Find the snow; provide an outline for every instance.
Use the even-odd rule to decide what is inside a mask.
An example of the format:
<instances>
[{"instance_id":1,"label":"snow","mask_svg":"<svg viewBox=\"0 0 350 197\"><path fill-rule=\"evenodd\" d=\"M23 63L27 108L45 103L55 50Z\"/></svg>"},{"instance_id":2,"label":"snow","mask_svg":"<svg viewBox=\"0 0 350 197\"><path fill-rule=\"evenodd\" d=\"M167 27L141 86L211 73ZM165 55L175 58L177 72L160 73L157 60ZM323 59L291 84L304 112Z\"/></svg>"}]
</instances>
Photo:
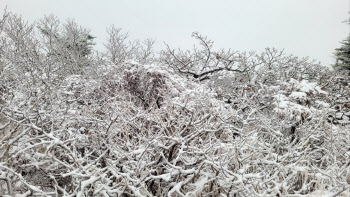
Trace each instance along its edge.
<instances>
[{"instance_id":1,"label":"snow","mask_svg":"<svg viewBox=\"0 0 350 197\"><path fill-rule=\"evenodd\" d=\"M307 96L308 95L304 92L292 92L289 97L294 98L292 99L306 100Z\"/></svg>"},{"instance_id":2,"label":"snow","mask_svg":"<svg viewBox=\"0 0 350 197\"><path fill-rule=\"evenodd\" d=\"M201 192L204 188L206 183L207 185L208 181L210 175L209 174L205 174L203 175L194 183L193 184L195 187L197 192Z\"/></svg>"},{"instance_id":3,"label":"snow","mask_svg":"<svg viewBox=\"0 0 350 197\"><path fill-rule=\"evenodd\" d=\"M84 189L88 186L92 184L101 178L97 176L93 176L91 177L87 180L81 182L80 190L77 194L77 197L81 197L83 195Z\"/></svg>"},{"instance_id":4,"label":"snow","mask_svg":"<svg viewBox=\"0 0 350 197\"><path fill-rule=\"evenodd\" d=\"M318 86L316 82L308 82L307 80L303 80L299 81L292 78L291 80L290 78L290 83L294 85L295 88L301 92L307 93L320 94L326 95L329 94L325 91L321 89L322 88Z\"/></svg>"},{"instance_id":5,"label":"snow","mask_svg":"<svg viewBox=\"0 0 350 197\"><path fill-rule=\"evenodd\" d=\"M325 108L329 108L330 106L330 104L323 101L317 100L315 102L317 106L318 107Z\"/></svg>"},{"instance_id":6,"label":"snow","mask_svg":"<svg viewBox=\"0 0 350 197\"><path fill-rule=\"evenodd\" d=\"M308 82L304 80L300 82L296 87L298 89L303 92L309 93L314 92L315 86L316 88L316 83L308 83Z\"/></svg>"},{"instance_id":7,"label":"snow","mask_svg":"<svg viewBox=\"0 0 350 197\"><path fill-rule=\"evenodd\" d=\"M133 154L134 154L138 155L144 152L146 150L143 148L135 150L134 149Z\"/></svg>"},{"instance_id":8,"label":"snow","mask_svg":"<svg viewBox=\"0 0 350 197\"><path fill-rule=\"evenodd\" d=\"M47 45L33 34L30 38L38 42L39 54L45 61L31 67L36 75L18 72L11 57L23 58L23 54L19 54L12 49L11 39L3 36L8 33L4 32L0 36L6 40L4 62L12 69L0 73L1 81L8 90L2 91L2 84L0 90L0 196L5 195L8 179L14 196L26 197L28 188L37 195L51 195L58 190L65 196L189 196L218 196L217 190L229 196L327 196L336 194L347 182L345 171L348 163L350 113L347 105L348 87L337 90L331 75L335 74L302 58L286 56L274 49L267 49L261 54L225 51L215 51L208 54L207 48L184 52L162 51L162 57L155 57L142 63L136 56L141 54L131 54L120 64L113 63L107 53L101 59L94 56L83 58L85 66L78 73L68 61L63 64L65 52L60 55L48 54L41 47ZM256 62L256 67L243 72L222 71L204 76L202 82L192 75L217 68L253 68ZM51 51L68 52L58 47L67 46L58 39ZM315 73L315 79L302 80L306 73ZM237 61L219 60L218 54ZM53 68L48 67L46 60L54 62ZM51 71L47 77L39 75ZM179 63L179 58L190 64ZM339 195L348 196L348 190ZM56 36L63 36L62 32L57 32ZM33 43L25 39L23 44Z\"/></svg>"},{"instance_id":9,"label":"snow","mask_svg":"<svg viewBox=\"0 0 350 197\"><path fill-rule=\"evenodd\" d=\"M339 112L338 114L337 112L335 116L337 120L338 118L338 120L342 119L343 115L343 113Z\"/></svg>"},{"instance_id":10,"label":"snow","mask_svg":"<svg viewBox=\"0 0 350 197\"><path fill-rule=\"evenodd\" d=\"M164 174L155 176L151 176L152 179L161 179L167 182L171 180L171 173L166 173L168 174Z\"/></svg>"},{"instance_id":11,"label":"snow","mask_svg":"<svg viewBox=\"0 0 350 197\"><path fill-rule=\"evenodd\" d=\"M16 194L15 197L29 197L31 195L31 191L28 191L22 194ZM5 197L7 195L3 196ZM10 196L9 195L9 197L10 197Z\"/></svg>"},{"instance_id":12,"label":"snow","mask_svg":"<svg viewBox=\"0 0 350 197\"><path fill-rule=\"evenodd\" d=\"M334 192L321 190L317 190L308 195L305 195L305 197L335 197L334 194ZM350 193L346 192L344 192L338 195L335 196L339 197L348 197L350 194Z\"/></svg>"}]
</instances>

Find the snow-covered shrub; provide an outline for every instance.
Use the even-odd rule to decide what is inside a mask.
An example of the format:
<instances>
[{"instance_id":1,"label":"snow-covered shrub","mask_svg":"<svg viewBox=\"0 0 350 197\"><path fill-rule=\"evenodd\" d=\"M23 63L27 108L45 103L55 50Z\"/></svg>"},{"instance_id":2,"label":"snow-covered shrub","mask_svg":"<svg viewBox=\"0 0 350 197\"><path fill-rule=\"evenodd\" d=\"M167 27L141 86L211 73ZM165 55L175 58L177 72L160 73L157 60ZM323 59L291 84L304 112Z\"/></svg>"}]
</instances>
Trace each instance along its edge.
<instances>
[{"instance_id":1,"label":"snow-covered shrub","mask_svg":"<svg viewBox=\"0 0 350 197\"><path fill-rule=\"evenodd\" d=\"M164 94L168 88L166 85L165 78L166 76L160 72L153 70L145 68L140 67L140 65L135 65L125 69L123 75L123 88L131 95L135 98L135 102L138 103L146 109L153 106L160 108L164 99Z\"/></svg>"},{"instance_id":2,"label":"snow-covered shrub","mask_svg":"<svg viewBox=\"0 0 350 197\"><path fill-rule=\"evenodd\" d=\"M315 82L311 83L305 80L298 81L292 78L287 82L281 83L281 86L275 86L273 91L276 92L273 96L275 98L274 107L274 111L280 115L280 116L285 117L290 120L294 120L295 122L304 121L312 116L312 112L317 111L317 109L323 106L327 106L327 104L319 105L320 102L326 103L324 101L314 100L316 99L328 95L328 93L322 90L320 86L318 86ZM325 108L325 112L328 110Z\"/></svg>"},{"instance_id":3,"label":"snow-covered shrub","mask_svg":"<svg viewBox=\"0 0 350 197\"><path fill-rule=\"evenodd\" d=\"M325 80L327 74L322 66L291 56L286 56L274 49L266 49L260 56L253 53L237 53L226 51L211 52L211 42L198 34L194 34L203 47L190 53L176 52L168 49L157 63L147 64L129 61L135 54L113 65L107 64L111 59L104 60L101 56L92 56L91 66L79 75L55 69L57 65L49 64L53 59L36 59L37 63L29 65L46 65L45 69L34 68L21 74L12 60L0 55L0 64L6 62L6 66L1 75L0 98L0 195L45 196L248 196L310 196L322 193L346 195L350 178L349 157L350 125L344 122L337 124L329 119L330 113L340 122L350 116L347 108L348 86L332 78ZM13 45L0 46L8 56L13 55L10 49ZM16 79L27 79L23 83ZM10 76L10 71L16 71Z\"/></svg>"}]
</instances>

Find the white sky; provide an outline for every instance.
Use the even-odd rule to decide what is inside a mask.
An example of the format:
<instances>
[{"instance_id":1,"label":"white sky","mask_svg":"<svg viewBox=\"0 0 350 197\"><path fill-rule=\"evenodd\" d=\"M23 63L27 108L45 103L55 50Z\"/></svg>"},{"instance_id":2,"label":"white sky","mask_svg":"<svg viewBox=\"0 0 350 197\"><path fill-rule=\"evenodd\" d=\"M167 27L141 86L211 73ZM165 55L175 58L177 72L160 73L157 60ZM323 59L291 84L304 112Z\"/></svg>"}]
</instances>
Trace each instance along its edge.
<instances>
[{"instance_id":1,"label":"white sky","mask_svg":"<svg viewBox=\"0 0 350 197\"><path fill-rule=\"evenodd\" d=\"M112 24L128 32L132 38L154 38L157 42L156 49L163 48L165 42L176 48L190 48L195 42L190 36L193 31L197 31L214 41L215 48L230 48L241 51L260 51L266 47L275 47L301 57L308 56L313 59L318 59L323 65L328 65L334 62L333 53L335 48L340 46L339 42L347 37L349 27L341 22L348 18L349 6L349 0L211 0L98 0L0 0L0 14L7 4L8 11L23 15L26 20L33 21L51 13L57 16L62 20L73 18L81 25L90 29L93 35L97 37L97 47L101 47L106 37L105 29Z\"/></svg>"}]
</instances>

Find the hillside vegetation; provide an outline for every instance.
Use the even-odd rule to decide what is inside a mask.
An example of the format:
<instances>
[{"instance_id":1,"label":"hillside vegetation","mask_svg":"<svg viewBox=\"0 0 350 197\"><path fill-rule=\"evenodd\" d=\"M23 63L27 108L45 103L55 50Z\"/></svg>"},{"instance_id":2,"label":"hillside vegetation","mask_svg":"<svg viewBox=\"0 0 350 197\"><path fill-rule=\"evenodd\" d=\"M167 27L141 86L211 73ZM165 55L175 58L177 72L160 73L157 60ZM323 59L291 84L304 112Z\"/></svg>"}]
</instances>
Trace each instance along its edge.
<instances>
[{"instance_id":1,"label":"hillside vegetation","mask_svg":"<svg viewBox=\"0 0 350 197\"><path fill-rule=\"evenodd\" d=\"M191 35L198 41L197 47L190 51L173 48L167 45L159 52L153 51L154 40L130 40L122 30L114 27L109 28L104 52L93 49L94 39L89 30L80 26L73 21L61 22L54 16L48 16L32 24L28 23L16 14L6 12L0 20L0 196L32 196L95 196L99 197L134 196L232 196L236 197L269 196L349 196L350 170L350 71L328 68L306 58L295 57L273 48L267 48L261 52L243 52L231 50L214 50L212 41L196 32Z\"/></svg>"}]
</instances>

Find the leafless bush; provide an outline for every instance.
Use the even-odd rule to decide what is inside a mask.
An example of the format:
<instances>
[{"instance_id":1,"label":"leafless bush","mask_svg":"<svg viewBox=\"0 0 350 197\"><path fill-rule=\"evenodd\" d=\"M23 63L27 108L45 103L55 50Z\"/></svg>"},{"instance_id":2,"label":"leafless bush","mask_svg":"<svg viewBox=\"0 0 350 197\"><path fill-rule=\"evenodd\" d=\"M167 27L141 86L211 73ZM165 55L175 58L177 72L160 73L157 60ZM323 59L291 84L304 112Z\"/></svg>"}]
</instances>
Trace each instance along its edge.
<instances>
[{"instance_id":1,"label":"leafless bush","mask_svg":"<svg viewBox=\"0 0 350 197\"><path fill-rule=\"evenodd\" d=\"M0 62L3 68L0 90L0 195L47 196L269 196L305 196L327 191L333 196L346 194L350 177L349 159L350 121L346 122L346 105L340 103L346 99L348 88L340 75L326 80L327 76L337 75L309 60L284 55L282 51L268 48L260 54L225 51L213 52L211 40L194 32L193 36L201 42L201 48L189 52L175 51L167 47L156 64L146 64L153 54L151 44L141 50L139 44L129 45L126 34L121 34L119 29L110 29L108 60L96 55L88 55L91 46L81 40L90 34L72 21L61 28L60 22L53 16L46 17L35 25L28 25L19 16L9 15L4 24L4 30L0 35L5 45L1 46ZM328 113L341 114L342 124L337 124L328 120ZM85 63L97 66L92 69L85 69ZM37 47L32 51L28 51L31 46ZM27 79L22 84L18 79ZM117 65L108 65L109 61ZM34 31L36 26L40 32Z\"/></svg>"},{"instance_id":2,"label":"leafless bush","mask_svg":"<svg viewBox=\"0 0 350 197\"><path fill-rule=\"evenodd\" d=\"M165 76L161 73L153 72L149 72L149 71L136 68L136 64L135 66L125 70L123 78L124 88L133 96L138 100L137 103L139 103L146 109L153 106L160 108L164 99L164 95L163 95L167 88L165 82Z\"/></svg>"},{"instance_id":3,"label":"leafless bush","mask_svg":"<svg viewBox=\"0 0 350 197\"><path fill-rule=\"evenodd\" d=\"M164 51L162 51L160 61L165 64L172 68L179 73L187 75L192 77L201 81L208 79L213 75L224 72L235 72L242 73L248 70L252 69L259 64L253 57L255 53L242 53L235 51L227 50L229 51L221 50L217 51L213 51L213 41L209 40L204 36L196 32L191 35L200 42L200 48L194 47L193 51L184 51L171 49L169 45L166 45L167 49Z\"/></svg>"},{"instance_id":4,"label":"leafless bush","mask_svg":"<svg viewBox=\"0 0 350 197\"><path fill-rule=\"evenodd\" d=\"M112 26L107 29L108 37L107 41L105 44L108 59L115 65L119 65L129 60L135 60L141 64L150 63L153 57L153 46L155 41L151 39L147 39L141 42L137 40L133 41L129 41L129 35L126 33L122 33L122 29Z\"/></svg>"}]
</instances>

